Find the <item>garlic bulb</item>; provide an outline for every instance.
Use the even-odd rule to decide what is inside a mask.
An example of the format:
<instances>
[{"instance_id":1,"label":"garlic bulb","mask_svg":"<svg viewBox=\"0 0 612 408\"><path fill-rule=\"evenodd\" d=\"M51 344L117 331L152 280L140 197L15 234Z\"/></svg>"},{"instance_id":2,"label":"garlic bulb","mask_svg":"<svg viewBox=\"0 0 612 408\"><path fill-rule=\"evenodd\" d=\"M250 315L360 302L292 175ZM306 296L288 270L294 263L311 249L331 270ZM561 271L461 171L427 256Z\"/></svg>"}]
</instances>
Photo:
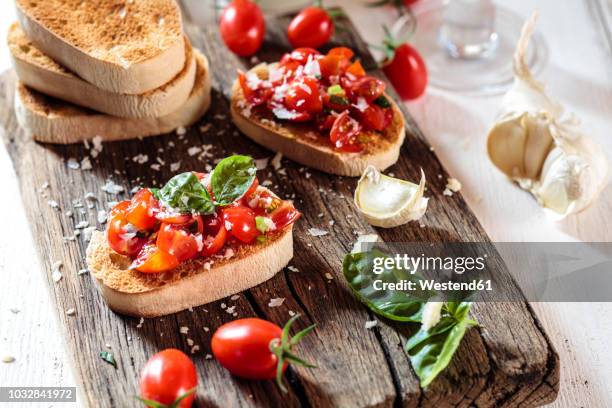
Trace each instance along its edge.
<instances>
[{"instance_id":1,"label":"garlic bulb","mask_svg":"<svg viewBox=\"0 0 612 408\"><path fill-rule=\"evenodd\" d=\"M423 197L425 186L425 175L421 169L421 179L418 185L407 181L383 175L374 166L367 166L359 181L354 196L354 202L368 223L372 225L388 228L398 226L422 217L427 208L428 198Z\"/></svg>"},{"instance_id":2,"label":"garlic bulb","mask_svg":"<svg viewBox=\"0 0 612 408\"><path fill-rule=\"evenodd\" d=\"M495 166L516 182L524 189L530 191L545 209L559 218L581 211L594 201L607 182L608 166L605 155L592 141L580 131L579 124L575 117L563 118L563 107L545 93L544 85L533 78L525 59L525 53L537 19L535 12L524 25L515 53L513 63L515 78L513 86L502 99L502 108L495 123L489 131L487 143L488 155Z\"/></svg>"}]
</instances>

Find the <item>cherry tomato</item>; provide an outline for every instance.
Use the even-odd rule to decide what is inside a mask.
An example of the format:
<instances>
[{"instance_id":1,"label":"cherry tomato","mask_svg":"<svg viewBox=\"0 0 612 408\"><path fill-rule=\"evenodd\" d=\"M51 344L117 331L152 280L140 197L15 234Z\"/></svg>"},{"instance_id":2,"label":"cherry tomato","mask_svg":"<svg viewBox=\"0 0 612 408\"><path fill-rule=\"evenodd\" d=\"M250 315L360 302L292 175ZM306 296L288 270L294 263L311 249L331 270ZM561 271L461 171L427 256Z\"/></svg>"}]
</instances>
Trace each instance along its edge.
<instances>
[{"instance_id":1,"label":"cherry tomato","mask_svg":"<svg viewBox=\"0 0 612 408\"><path fill-rule=\"evenodd\" d=\"M213 354L219 363L236 376L252 379L275 379L283 391L282 376L288 365L286 361L289 355L293 355L292 349L299 340L315 328L313 324L295 335L293 340L288 336L283 342L281 338L283 330L278 326L268 321L256 318L248 318L232 321L219 327L212 337L211 346ZM296 315L288 321L284 329L289 332L291 325L300 315ZM304 362L300 364L309 367L314 367L310 364ZM281 366L281 371L277 372L277 366Z\"/></svg>"},{"instance_id":2,"label":"cherry tomato","mask_svg":"<svg viewBox=\"0 0 612 408\"><path fill-rule=\"evenodd\" d=\"M259 234L259 232L256 228L256 224L255 220L256 214L249 208L238 204L237 206L229 207L223 209L223 220L227 229L231 235L240 241L247 244L252 243Z\"/></svg>"},{"instance_id":3,"label":"cherry tomato","mask_svg":"<svg viewBox=\"0 0 612 408\"><path fill-rule=\"evenodd\" d=\"M222 249L226 242L227 238L227 231L224 225L222 218L215 215L213 216L208 216L204 217L204 228L206 236L203 242L203 248L201 252L202 256L210 256L215 254Z\"/></svg>"},{"instance_id":4,"label":"cherry tomato","mask_svg":"<svg viewBox=\"0 0 612 408\"><path fill-rule=\"evenodd\" d=\"M383 94L385 89L385 83L373 77L365 76L351 82L348 86L350 94L354 98L362 97L368 102L372 102Z\"/></svg>"},{"instance_id":5,"label":"cherry tomato","mask_svg":"<svg viewBox=\"0 0 612 408\"><path fill-rule=\"evenodd\" d=\"M262 11L256 3L250 0L233 0L223 11L221 17L219 26L222 39L231 51L240 56L249 56L257 52L262 44L265 32L265 23Z\"/></svg>"},{"instance_id":6,"label":"cherry tomato","mask_svg":"<svg viewBox=\"0 0 612 408\"><path fill-rule=\"evenodd\" d=\"M332 20L328 13L320 7L313 6L305 8L295 16L288 27L288 38L291 44L294 48L301 47L308 47L317 48L327 43L330 39L334 32L334 25Z\"/></svg>"},{"instance_id":7,"label":"cherry tomato","mask_svg":"<svg viewBox=\"0 0 612 408\"><path fill-rule=\"evenodd\" d=\"M386 76L387 76L402 99L407 100L415 99L423 94L426 88L428 81L428 75L425 63L418 51L410 45L405 43L395 49L394 58L383 66L383 70Z\"/></svg>"},{"instance_id":8,"label":"cherry tomato","mask_svg":"<svg viewBox=\"0 0 612 408\"><path fill-rule=\"evenodd\" d=\"M370 104L363 112L359 112L360 123L367 130L380 131L384 131L390 124L392 120L393 116L393 112L391 108L383 108L375 104Z\"/></svg>"},{"instance_id":9,"label":"cherry tomato","mask_svg":"<svg viewBox=\"0 0 612 408\"><path fill-rule=\"evenodd\" d=\"M339 75L345 72L345 71L351 63L350 60L340 55L331 55L329 54L319 60L320 71L323 78L329 78L333 76Z\"/></svg>"},{"instance_id":10,"label":"cherry tomato","mask_svg":"<svg viewBox=\"0 0 612 408\"><path fill-rule=\"evenodd\" d=\"M281 205L276 209L270 213L270 217L274 223L278 231L293 223L301 216L301 213L294 207L292 203L287 201L283 201Z\"/></svg>"},{"instance_id":11,"label":"cherry tomato","mask_svg":"<svg viewBox=\"0 0 612 408\"><path fill-rule=\"evenodd\" d=\"M159 273L176 268L179 264L179 260L174 256L158 248L154 241L149 241L141 250L137 257L132 263L131 268L132 268L144 273Z\"/></svg>"},{"instance_id":12,"label":"cherry tomato","mask_svg":"<svg viewBox=\"0 0 612 408\"><path fill-rule=\"evenodd\" d=\"M302 65L306 63L310 55L315 56L321 54L317 50L312 48L306 47L299 47L288 53L284 54L280 61L280 66L284 66L292 62L296 62Z\"/></svg>"},{"instance_id":13,"label":"cherry tomato","mask_svg":"<svg viewBox=\"0 0 612 408\"><path fill-rule=\"evenodd\" d=\"M365 76L365 71L360 61L358 60L353 63L347 68L346 72L353 75L358 78L359 77Z\"/></svg>"},{"instance_id":14,"label":"cherry tomato","mask_svg":"<svg viewBox=\"0 0 612 408\"><path fill-rule=\"evenodd\" d=\"M160 221L169 224L186 224L190 222L193 218L191 214L185 214L173 212L167 210L163 210L156 214L156 218Z\"/></svg>"},{"instance_id":15,"label":"cherry tomato","mask_svg":"<svg viewBox=\"0 0 612 408\"><path fill-rule=\"evenodd\" d=\"M146 230L153 229L157 223L157 220L155 216L159 210L159 204L149 189L143 188L136 193L136 195L132 198L130 206L126 211L126 220L140 230Z\"/></svg>"},{"instance_id":16,"label":"cherry tomato","mask_svg":"<svg viewBox=\"0 0 612 408\"><path fill-rule=\"evenodd\" d=\"M245 97L250 104L254 106L258 106L263 104L267 102L272 96L274 92L272 88L266 87L260 87L256 89L252 89L249 85L245 74L239 71L238 77L240 85Z\"/></svg>"},{"instance_id":17,"label":"cherry tomato","mask_svg":"<svg viewBox=\"0 0 612 408\"><path fill-rule=\"evenodd\" d=\"M198 382L195 366L188 356L181 351L176 349L166 349L156 354L148 360L141 373L140 380L140 398L146 401L154 401L165 406L175 406L174 403L185 394L190 394L181 400L177 407L182 408L187 408L191 407L195 398L195 388Z\"/></svg>"},{"instance_id":18,"label":"cherry tomato","mask_svg":"<svg viewBox=\"0 0 612 408\"><path fill-rule=\"evenodd\" d=\"M335 56L342 57L342 58L350 60L354 55L354 53L350 48L346 47L334 47L326 54L329 56Z\"/></svg>"},{"instance_id":19,"label":"cherry tomato","mask_svg":"<svg viewBox=\"0 0 612 408\"><path fill-rule=\"evenodd\" d=\"M287 108L298 112L317 113L322 110L322 102L318 87L318 81L312 77L300 77L290 82L284 101Z\"/></svg>"},{"instance_id":20,"label":"cherry tomato","mask_svg":"<svg viewBox=\"0 0 612 408\"><path fill-rule=\"evenodd\" d=\"M106 233L109 246L116 252L122 255L133 256L139 252L145 243L146 239L138 236L138 230L125 219L126 211L130 206L131 202L126 200L119 203L111 210L108 219Z\"/></svg>"},{"instance_id":21,"label":"cherry tomato","mask_svg":"<svg viewBox=\"0 0 612 408\"><path fill-rule=\"evenodd\" d=\"M192 234L180 227L172 224L162 224L158 232L156 243L157 246L160 250L176 257L179 262L194 258L198 253L199 248L198 241L195 235Z\"/></svg>"},{"instance_id":22,"label":"cherry tomato","mask_svg":"<svg viewBox=\"0 0 612 408\"><path fill-rule=\"evenodd\" d=\"M336 116L331 114L327 114L329 115L322 115L318 116L316 123L317 129L321 131L330 130L331 130L332 127L336 119Z\"/></svg>"},{"instance_id":23,"label":"cherry tomato","mask_svg":"<svg viewBox=\"0 0 612 408\"><path fill-rule=\"evenodd\" d=\"M336 119L331 129L330 136L331 141L338 150L346 152L360 152L363 148L356 138L361 131L361 125L354 119L349 116L348 111L343 111Z\"/></svg>"},{"instance_id":24,"label":"cherry tomato","mask_svg":"<svg viewBox=\"0 0 612 408\"><path fill-rule=\"evenodd\" d=\"M243 202L247 203L249 200L256 192L259 186L259 183L257 178L255 178L252 184L243 196Z\"/></svg>"}]
</instances>

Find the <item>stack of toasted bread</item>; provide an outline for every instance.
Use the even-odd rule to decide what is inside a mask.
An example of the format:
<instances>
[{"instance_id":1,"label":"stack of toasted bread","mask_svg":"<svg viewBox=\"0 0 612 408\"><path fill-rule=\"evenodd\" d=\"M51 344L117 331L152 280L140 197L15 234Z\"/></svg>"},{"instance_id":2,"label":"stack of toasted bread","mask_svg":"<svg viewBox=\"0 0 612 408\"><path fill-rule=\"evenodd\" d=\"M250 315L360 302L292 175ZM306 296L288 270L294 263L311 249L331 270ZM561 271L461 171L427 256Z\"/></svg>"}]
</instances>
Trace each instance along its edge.
<instances>
[{"instance_id":1,"label":"stack of toasted bread","mask_svg":"<svg viewBox=\"0 0 612 408\"><path fill-rule=\"evenodd\" d=\"M105 140L118 140L162 134L194 123L207 109L210 103L210 75L206 57L192 47L183 30L180 9L174 0L158 0L117 2L106 0L91 2L76 0L16 0L19 23L11 25L7 39L16 73L19 78L15 95L15 105L18 121L36 140L53 143L73 143L98 136Z\"/></svg>"}]
</instances>

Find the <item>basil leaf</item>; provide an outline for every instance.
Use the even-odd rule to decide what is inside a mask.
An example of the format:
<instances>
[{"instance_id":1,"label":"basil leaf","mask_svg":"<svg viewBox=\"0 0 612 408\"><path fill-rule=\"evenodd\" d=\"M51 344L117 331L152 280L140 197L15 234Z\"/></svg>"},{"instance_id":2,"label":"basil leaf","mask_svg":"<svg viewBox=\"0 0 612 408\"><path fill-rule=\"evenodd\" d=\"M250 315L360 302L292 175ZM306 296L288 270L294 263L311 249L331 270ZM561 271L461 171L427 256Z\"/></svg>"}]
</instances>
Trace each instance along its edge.
<instances>
[{"instance_id":1,"label":"basil leaf","mask_svg":"<svg viewBox=\"0 0 612 408\"><path fill-rule=\"evenodd\" d=\"M159 199L164 205L183 213L192 212L196 212L202 214L210 214L214 213L215 208L213 203L207 190L194 173L190 172L186 172L177 175L170 179L166 184L158 193Z\"/></svg>"},{"instance_id":2,"label":"basil leaf","mask_svg":"<svg viewBox=\"0 0 612 408\"><path fill-rule=\"evenodd\" d=\"M390 108L391 106L391 105L388 99L383 95L382 95L373 101L376 105L377 105L383 108Z\"/></svg>"},{"instance_id":3,"label":"basil leaf","mask_svg":"<svg viewBox=\"0 0 612 408\"><path fill-rule=\"evenodd\" d=\"M103 351L99 354L101 358L116 369L117 368L117 364L113 354L109 352L105 351Z\"/></svg>"},{"instance_id":4,"label":"basil leaf","mask_svg":"<svg viewBox=\"0 0 612 408\"><path fill-rule=\"evenodd\" d=\"M213 172L211 179L211 185L216 204L223 206L231 204L242 197L251 186L256 176L256 167L252 158L247 156L238 155L234 155L224 159L218 163Z\"/></svg>"},{"instance_id":5,"label":"basil leaf","mask_svg":"<svg viewBox=\"0 0 612 408\"><path fill-rule=\"evenodd\" d=\"M346 94L344 90L340 85L337 84L329 87L328 86L327 93L331 96L339 96L343 97L347 95Z\"/></svg>"},{"instance_id":6,"label":"basil leaf","mask_svg":"<svg viewBox=\"0 0 612 408\"><path fill-rule=\"evenodd\" d=\"M419 331L409 338L405 346L405 350L409 357L412 367L419 378L421 386L425 388L447 367L456 351L465 333L469 327L476 323L467 317L471 306L471 302L451 302L446 305L445 314L437 325L429 330L424 330L422 326Z\"/></svg>"},{"instance_id":7,"label":"basil leaf","mask_svg":"<svg viewBox=\"0 0 612 408\"><path fill-rule=\"evenodd\" d=\"M346 106L350 105L348 99L342 96L336 95L330 95L330 103L337 105Z\"/></svg>"},{"instance_id":8,"label":"basil leaf","mask_svg":"<svg viewBox=\"0 0 612 408\"><path fill-rule=\"evenodd\" d=\"M159 193L159 189L157 188L149 188L150 193L151 192L155 199L159 200L160 198Z\"/></svg>"},{"instance_id":9,"label":"basil leaf","mask_svg":"<svg viewBox=\"0 0 612 408\"><path fill-rule=\"evenodd\" d=\"M388 258L388 255L377 249L367 252L346 254L343 264L343 273L350 287L357 298L375 313L395 321L412 322L421 322L423 308L427 299L435 294L433 292L418 290L410 291L392 290L388 289L378 290L374 288L374 282L379 280L383 283L397 283L401 281L413 281L418 286L418 282L421 278L404 270L390 269L385 268L381 274L374 274L374 258Z\"/></svg>"}]
</instances>

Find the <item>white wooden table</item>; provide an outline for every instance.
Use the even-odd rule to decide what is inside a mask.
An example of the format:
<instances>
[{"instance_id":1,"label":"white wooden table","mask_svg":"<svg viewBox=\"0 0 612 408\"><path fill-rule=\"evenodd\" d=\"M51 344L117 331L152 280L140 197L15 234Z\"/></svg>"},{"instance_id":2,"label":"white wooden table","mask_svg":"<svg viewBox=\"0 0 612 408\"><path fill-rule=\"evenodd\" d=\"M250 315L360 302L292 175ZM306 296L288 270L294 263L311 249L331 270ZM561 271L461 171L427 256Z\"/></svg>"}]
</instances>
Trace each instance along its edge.
<instances>
[{"instance_id":1,"label":"white wooden table","mask_svg":"<svg viewBox=\"0 0 612 408\"><path fill-rule=\"evenodd\" d=\"M462 193L494 241L612 241L612 190L609 185L594 207L561 223L550 223L531 197L508 182L486 158L485 139L487 128L493 119L500 97L471 97L449 93L430 88L424 97L408 104L408 108L451 174L463 183ZM0 363L0 385L27 386L72 386L76 384L53 307L43 280L19 195L15 174L3 144L0 148L0 212L3 216L0 244L0 357L13 356L16 360L11 364ZM546 83L551 93L582 118L584 127L612 158L612 38L606 37L612 28L612 3L608 0L520 0L503 3L524 17L535 8L541 10L538 28L549 48L549 60L539 78ZM609 354L612 335L612 303L538 303L533 305L559 353L561 360L561 391L554 407L597 407L612 406L612 359ZM332 2L343 5L368 42L376 43L381 41L380 23L391 22L393 11L365 9L358 1L345 0ZM14 10L6 3L0 16L0 33L4 39L9 25L14 19ZM7 48L0 48L0 71L10 67Z\"/></svg>"}]
</instances>

